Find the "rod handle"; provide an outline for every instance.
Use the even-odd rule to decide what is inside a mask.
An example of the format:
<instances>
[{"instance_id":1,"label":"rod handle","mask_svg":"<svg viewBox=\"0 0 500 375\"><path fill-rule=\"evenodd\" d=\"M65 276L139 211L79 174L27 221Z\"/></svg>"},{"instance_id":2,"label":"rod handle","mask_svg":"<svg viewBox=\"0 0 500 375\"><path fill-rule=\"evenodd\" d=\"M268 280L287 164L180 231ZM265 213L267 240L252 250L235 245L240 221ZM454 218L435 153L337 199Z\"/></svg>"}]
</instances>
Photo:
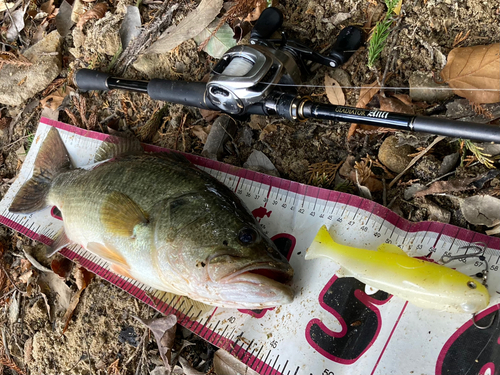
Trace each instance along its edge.
<instances>
[{"instance_id":1,"label":"rod handle","mask_svg":"<svg viewBox=\"0 0 500 375\"><path fill-rule=\"evenodd\" d=\"M93 70L89 69L81 69L76 72L75 77L75 82L79 89L83 91L100 90L106 91L110 89L108 86L107 81L110 76L106 73Z\"/></svg>"}]
</instances>

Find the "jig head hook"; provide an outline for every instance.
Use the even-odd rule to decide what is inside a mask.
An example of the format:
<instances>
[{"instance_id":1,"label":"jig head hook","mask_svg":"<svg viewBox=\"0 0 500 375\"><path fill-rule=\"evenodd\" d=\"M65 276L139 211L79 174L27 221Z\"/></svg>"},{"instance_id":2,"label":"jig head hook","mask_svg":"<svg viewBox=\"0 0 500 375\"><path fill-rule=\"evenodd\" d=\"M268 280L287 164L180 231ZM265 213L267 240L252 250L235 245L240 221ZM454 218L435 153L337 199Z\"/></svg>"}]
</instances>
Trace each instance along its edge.
<instances>
[{"instance_id":1,"label":"jig head hook","mask_svg":"<svg viewBox=\"0 0 500 375\"><path fill-rule=\"evenodd\" d=\"M471 253L467 254L467 253L456 255L443 255L440 260L444 265L454 260L459 260L463 259L476 257L485 263L485 269L479 273L474 276L478 277L482 279L482 284L487 288L487 283L489 267L488 263L484 255L487 245L482 242L475 242L468 245L460 247L458 250L465 250L466 252L470 249L474 249L475 251ZM495 320L497 313L493 313L491 320L488 325L484 326L478 325L476 319L476 313L472 313L472 321L475 327L479 329L484 330L490 328L493 324Z\"/></svg>"}]
</instances>

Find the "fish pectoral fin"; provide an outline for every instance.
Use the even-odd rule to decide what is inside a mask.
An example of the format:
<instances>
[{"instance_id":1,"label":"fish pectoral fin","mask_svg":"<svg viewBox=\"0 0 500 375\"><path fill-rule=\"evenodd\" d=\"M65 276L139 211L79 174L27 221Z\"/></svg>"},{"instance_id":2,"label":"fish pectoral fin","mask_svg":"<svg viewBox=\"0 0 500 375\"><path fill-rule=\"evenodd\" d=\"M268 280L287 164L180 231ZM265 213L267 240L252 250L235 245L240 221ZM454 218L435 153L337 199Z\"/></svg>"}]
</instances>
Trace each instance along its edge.
<instances>
[{"instance_id":1,"label":"fish pectoral fin","mask_svg":"<svg viewBox=\"0 0 500 375\"><path fill-rule=\"evenodd\" d=\"M121 265L115 264L111 264L110 266L110 270L115 273L121 276L123 276L134 280L136 279L132 277L130 273L130 269Z\"/></svg>"},{"instance_id":2,"label":"fish pectoral fin","mask_svg":"<svg viewBox=\"0 0 500 375\"><path fill-rule=\"evenodd\" d=\"M97 151L94 157L94 162L98 162L114 158L114 157L135 154L143 153L144 151L139 140L134 138L113 137L111 141L107 141L103 142Z\"/></svg>"},{"instance_id":3,"label":"fish pectoral fin","mask_svg":"<svg viewBox=\"0 0 500 375\"><path fill-rule=\"evenodd\" d=\"M100 210L100 219L106 231L118 236L133 237L135 225L148 223L148 219L146 214L131 198L124 194L116 191L115 191L107 195Z\"/></svg>"},{"instance_id":4,"label":"fish pectoral fin","mask_svg":"<svg viewBox=\"0 0 500 375\"><path fill-rule=\"evenodd\" d=\"M402 250L402 249L395 245L386 243L382 243L377 249L377 251L388 253L396 254L406 256L408 256L409 255Z\"/></svg>"},{"instance_id":5,"label":"fish pectoral fin","mask_svg":"<svg viewBox=\"0 0 500 375\"><path fill-rule=\"evenodd\" d=\"M123 267L127 269L131 269L130 268L126 260L119 252L119 251L112 246L99 243L95 242L89 242L86 246L87 250L109 262Z\"/></svg>"},{"instance_id":6,"label":"fish pectoral fin","mask_svg":"<svg viewBox=\"0 0 500 375\"><path fill-rule=\"evenodd\" d=\"M64 228L55 236L54 241L51 246L47 249L47 257L51 257L52 256L58 252L63 248L73 243L67 236L65 232Z\"/></svg>"}]
</instances>

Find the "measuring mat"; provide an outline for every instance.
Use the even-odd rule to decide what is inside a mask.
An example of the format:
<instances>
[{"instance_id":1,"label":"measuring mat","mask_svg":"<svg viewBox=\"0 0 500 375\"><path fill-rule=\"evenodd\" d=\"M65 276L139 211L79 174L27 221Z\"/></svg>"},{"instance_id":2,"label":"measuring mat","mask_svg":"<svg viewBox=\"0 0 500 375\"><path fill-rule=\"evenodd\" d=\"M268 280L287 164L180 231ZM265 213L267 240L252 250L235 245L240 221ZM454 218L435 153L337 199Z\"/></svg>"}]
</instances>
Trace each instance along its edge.
<instances>
[{"instance_id":1,"label":"measuring mat","mask_svg":"<svg viewBox=\"0 0 500 375\"><path fill-rule=\"evenodd\" d=\"M76 245L62 250L61 254L75 261L164 314L176 314L180 324L217 346L225 349L261 374L341 375L346 374L496 374L500 368L500 317L496 316L500 305L500 240L450 225L434 222L411 223L377 203L352 195L305 185L231 166L192 155L186 155L192 162L224 183L236 193L252 212L266 233L289 260L295 271L293 282L295 298L293 303L266 310L242 310L215 308L199 311L186 303L185 297L171 296L111 272L106 262ZM325 259L303 260L306 250L323 224L332 229L336 241L351 246L375 250L382 243L391 243L400 247L411 256L437 261L444 255L464 254L463 246L482 241L488 246L485 257L489 267L488 288L491 298L490 306L475 318L480 326L487 326L495 315L492 326L483 330L476 328L467 314L456 314L418 308L401 299L373 289L352 278L337 278L335 273L339 266ZM0 222L42 243L49 244L63 224L51 207L28 215L9 213L8 208L21 186L31 176L36 155L51 126L57 127L75 166L82 167L93 163L94 155L101 143L111 136L42 118L31 147L18 177L0 203ZM484 262L476 257L453 262L448 265L468 275L476 274L484 270ZM145 145L146 151L163 151L157 147Z\"/></svg>"}]
</instances>

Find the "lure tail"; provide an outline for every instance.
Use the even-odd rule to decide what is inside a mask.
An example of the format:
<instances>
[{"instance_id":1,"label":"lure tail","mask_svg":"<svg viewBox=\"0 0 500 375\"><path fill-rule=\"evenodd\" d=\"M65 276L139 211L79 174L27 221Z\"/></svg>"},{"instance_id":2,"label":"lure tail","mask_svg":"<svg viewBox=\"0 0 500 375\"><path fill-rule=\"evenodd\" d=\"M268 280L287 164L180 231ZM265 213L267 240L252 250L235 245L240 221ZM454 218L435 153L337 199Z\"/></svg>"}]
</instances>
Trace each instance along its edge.
<instances>
[{"instance_id":1,"label":"lure tail","mask_svg":"<svg viewBox=\"0 0 500 375\"><path fill-rule=\"evenodd\" d=\"M42 209L48 205L47 199L53 179L59 174L70 169L71 165L70 159L68 153L56 128L51 128L41 146L37 157L35 161L33 175L22 187L14 199L9 209L10 212L17 213L30 213Z\"/></svg>"}]
</instances>

